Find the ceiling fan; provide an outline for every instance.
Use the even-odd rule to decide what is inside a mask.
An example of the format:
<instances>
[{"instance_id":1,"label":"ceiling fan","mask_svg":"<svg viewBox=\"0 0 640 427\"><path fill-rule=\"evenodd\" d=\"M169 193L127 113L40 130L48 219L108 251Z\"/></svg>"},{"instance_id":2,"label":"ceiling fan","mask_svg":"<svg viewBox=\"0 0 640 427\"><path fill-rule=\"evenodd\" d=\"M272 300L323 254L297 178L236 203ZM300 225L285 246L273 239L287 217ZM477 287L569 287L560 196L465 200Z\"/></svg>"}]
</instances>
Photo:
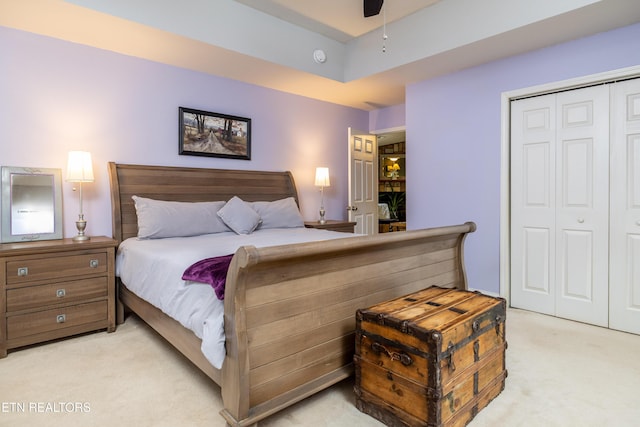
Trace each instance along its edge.
<instances>
[{"instance_id":1,"label":"ceiling fan","mask_svg":"<svg viewBox=\"0 0 640 427\"><path fill-rule=\"evenodd\" d=\"M363 12L365 18L378 15L380 13L384 0L363 0Z\"/></svg>"},{"instance_id":2,"label":"ceiling fan","mask_svg":"<svg viewBox=\"0 0 640 427\"><path fill-rule=\"evenodd\" d=\"M384 1L385 0L363 0L363 13L365 18L371 17L380 14ZM386 33L386 14L385 12L383 20L383 35L382 52L385 53L386 51L386 41L388 37ZM386 7L384 11L386 12Z\"/></svg>"}]
</instances>

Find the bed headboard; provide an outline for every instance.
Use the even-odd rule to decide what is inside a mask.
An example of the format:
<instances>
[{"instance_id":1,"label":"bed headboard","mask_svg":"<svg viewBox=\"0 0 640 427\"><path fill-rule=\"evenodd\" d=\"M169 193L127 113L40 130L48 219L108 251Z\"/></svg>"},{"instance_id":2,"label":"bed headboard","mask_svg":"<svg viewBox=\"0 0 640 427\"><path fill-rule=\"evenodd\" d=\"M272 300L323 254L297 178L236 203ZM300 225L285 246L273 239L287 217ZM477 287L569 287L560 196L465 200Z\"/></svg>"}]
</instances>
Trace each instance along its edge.
<instances>
[{"instance_id":1,"label":"bed headboard","mask_svg":"<svg viewBox=\"0 0 640 427\"><path fill-rule=\"evenodd\" d=\"M138 227L135 207L131 196L135 195L160 200L197 202L227 200L235 195L246 201L272 201L293 196L299 205L295 182L290 172L280 172L173 167L119 164L112 162L108 162L111 192L113 237L120 242L127 238L137 236Z\"/></svg>"}]
</instances>

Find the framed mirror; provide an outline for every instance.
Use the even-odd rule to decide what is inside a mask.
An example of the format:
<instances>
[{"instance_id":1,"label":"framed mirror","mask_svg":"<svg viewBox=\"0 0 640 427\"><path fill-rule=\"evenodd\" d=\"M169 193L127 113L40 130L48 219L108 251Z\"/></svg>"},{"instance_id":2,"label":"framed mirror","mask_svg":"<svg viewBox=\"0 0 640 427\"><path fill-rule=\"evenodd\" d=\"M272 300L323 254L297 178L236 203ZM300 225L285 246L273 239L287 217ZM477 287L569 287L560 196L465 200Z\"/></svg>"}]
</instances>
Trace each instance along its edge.
<instances>
[{"instance_id":1,"label":"framed mirror","mask_svg":"<svg viewBox=\"0 0 640 427\"><path fill-rule=\"evenodd\" d=\"M2 167L1 174L1 225L0 242L15 242L62 239L62 201L61 170L52 168L36 168Z\"/></svg>"}]
</instances>

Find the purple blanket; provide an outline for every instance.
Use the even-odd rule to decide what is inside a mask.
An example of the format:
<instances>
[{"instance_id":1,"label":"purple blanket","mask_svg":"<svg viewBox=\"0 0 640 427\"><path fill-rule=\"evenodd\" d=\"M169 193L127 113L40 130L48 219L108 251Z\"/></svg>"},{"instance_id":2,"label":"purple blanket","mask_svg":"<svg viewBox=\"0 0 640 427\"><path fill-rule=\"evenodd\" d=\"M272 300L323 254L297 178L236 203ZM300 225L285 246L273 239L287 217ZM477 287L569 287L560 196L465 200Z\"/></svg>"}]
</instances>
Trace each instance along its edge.
<instances>
[{"instance_id":1,"label":"purple blanket","mask_svg":"<svg viewBox=\"0 0 640 427\"><path fill-rule=\"evenodd\" d=\"M224 300L225 286L227 273L233 254L228 255L204 259L197 262L188 267L183 274L182 279L187 280L210 284L213 288L218 299Z\"/></svg>"}]
</instances>

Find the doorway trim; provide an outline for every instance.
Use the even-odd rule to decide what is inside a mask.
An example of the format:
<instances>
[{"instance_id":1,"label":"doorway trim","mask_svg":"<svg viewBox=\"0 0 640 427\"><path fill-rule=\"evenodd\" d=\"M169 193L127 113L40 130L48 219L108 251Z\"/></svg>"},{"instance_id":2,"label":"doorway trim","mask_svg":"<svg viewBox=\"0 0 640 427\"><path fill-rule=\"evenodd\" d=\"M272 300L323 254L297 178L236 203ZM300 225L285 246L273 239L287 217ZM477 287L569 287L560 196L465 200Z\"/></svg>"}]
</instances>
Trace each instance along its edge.
<instances>
[{"instance_id":1,"label":"doorway trim","mask_svg":"<svg viewBox=\"0 0 640 427\"><path fill-rule=\"evenodd\" d=\"M371 130L369 131L371 134L378 135L382 134L400 132L405 131L406 133L406 126L402 125L404 126L400 126L389 128L377 130Z\"/></svg>"},{"instance_id":2,"label":"doorway trim","mask_svg":"<svg viewBox=\"0 0 640 427\"><path fill-rule=\"evenodd\" d=\"M510 259L511 255L510 238L511 219L510 206L510 148L511 144L510 135L510 119L511 115L510 104L512 100L574 89L617 81L640 77L640 65L625 68L549 83L501 93L501 160L500 183L500 258L499 262L500 268L499 280L500 296L506 299L510 307Z\"/></svg>"}]
</instances>

